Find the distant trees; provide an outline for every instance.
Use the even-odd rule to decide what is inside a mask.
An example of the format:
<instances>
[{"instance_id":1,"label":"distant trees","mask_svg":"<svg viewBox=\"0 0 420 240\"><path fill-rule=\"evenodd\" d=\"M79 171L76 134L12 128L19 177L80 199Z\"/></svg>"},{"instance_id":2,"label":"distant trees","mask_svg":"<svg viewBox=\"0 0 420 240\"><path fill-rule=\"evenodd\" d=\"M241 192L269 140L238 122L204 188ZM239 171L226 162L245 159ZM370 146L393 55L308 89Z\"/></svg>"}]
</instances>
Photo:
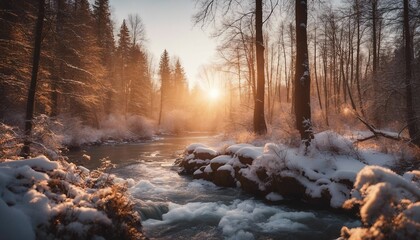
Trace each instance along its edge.
<instances>
[{"instance_id":1,"label":"distant trees","mask_svg":"<svg viewBox=\"0 0 420 240\"><path fill-rule=\"evenodd\" d=\"M158 120L158 126L162 123L164 116L163 117L164 112L168 112L175 109L185 109L187 105L186 101L187 101L189 94L187 81L185 73L183 68L179 59L177 58L173 67L170 61L170 57L168 51L165 49L160 58L159 67L160 91L160 104Z\"/></svg>"},{"instance_id":2,"label":"distant trees","mask_svg":"<svg viewBox=\"0 0 420 240\"><path fill-rule=\"evenodd\" d=\"M120 32L117 46L114 39L108 0L97 0L91 5L88 0L55 0L45 2L45 15L43 22L47 28L42 35L43 49L40 53L38 80L35 96L30 101L34 100L33 115L44 114L54 117L61 115L80 118L84 124L99 128L99 120L110 114L125 114L151 116L152 75L149 58L140 40L145 39L144 30L138 15L131 18L133 25L133 35L125 22ZM23 126L23 118L19 117L25 110L26 94L31 86L30 79L33 64L30 60L34 50L35 22L38 6L37 1L26 0L20 1L12 1L0 0L0 22L1 26L0 35L0 120L14 124L18 123Z\"/></svg>"}]
</instances>

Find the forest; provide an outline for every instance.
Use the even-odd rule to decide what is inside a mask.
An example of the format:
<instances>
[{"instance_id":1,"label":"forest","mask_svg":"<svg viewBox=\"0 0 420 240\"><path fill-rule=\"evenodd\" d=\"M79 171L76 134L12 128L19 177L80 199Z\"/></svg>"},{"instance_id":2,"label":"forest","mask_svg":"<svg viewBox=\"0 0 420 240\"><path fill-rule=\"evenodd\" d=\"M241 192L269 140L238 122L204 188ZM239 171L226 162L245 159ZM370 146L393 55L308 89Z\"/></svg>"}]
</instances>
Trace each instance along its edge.
<instances>
[{"instance_id":1,"label":"forest","mask_svg":"<svg viewBox=\"0 0 420 240\"><path fill-rule=\"evenodd\" d=\"M216 45L212 59L198 69L196 76L191 74L186 56L163 49L157 54L150 49L154 40L148 38L148 26L135 8L122 19L116 19L115 12L125 4L106 0L0 0L0 183L0 239L72 239L76 237L84 239L169 239L173 238L208 239L416 239L420 236L420 0L358 0L306 1L257 0L253 1L203 0L180 1L180 6L191 8L190 27L204 32ZM5 228L6 216L17 213L11 228ZM180 39L192 45L183 35L167 36L163 33L164 39ZM138 7L146 9L154 4L139 0ZM176 30L177 23L162 13L162 19L168 19ZM185 221L194 226L194 231L188 233ZM34 206L40 208L38 212L30 211Z\"/></svg>"}]
</instances>

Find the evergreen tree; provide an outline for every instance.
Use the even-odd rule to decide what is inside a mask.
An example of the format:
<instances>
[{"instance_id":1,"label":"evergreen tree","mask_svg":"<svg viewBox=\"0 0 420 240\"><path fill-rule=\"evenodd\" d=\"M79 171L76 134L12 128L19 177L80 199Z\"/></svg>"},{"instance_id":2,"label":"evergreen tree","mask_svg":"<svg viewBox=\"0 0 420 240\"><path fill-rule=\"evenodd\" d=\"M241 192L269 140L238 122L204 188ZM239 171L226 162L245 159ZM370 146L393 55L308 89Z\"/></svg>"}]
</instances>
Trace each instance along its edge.
<instances>
[{"instance_id":1,"label":"evergreen tree","mask_svg":"<svg viewBox=\"0 0 420 240\"><path fill-rule=\"evenodd\" d=\"M129 81L128 76L126 72L129 61L131 45L130 43L129 32L125 20L123 20L118 37L119 37L117 49L117 54L118 58L117 62L120 82L115 85L115 89L116 89L119 96L119 100L116 105L123 110L123 114L126 115L128 110Z\"/></svg>"},{"instance_id":2,"label":"evergreen tree","mask_svg":"<svg viewBox=\"0 0 420 240\"><path fill-rule=\"evenodd\" d=\"M177 108L181 108L185 102L186 98L188 94L188 88L187 81L184 69L181 64L180 60L178 59L177 59L175 64L173 76L174 84L174 88L173 88L175 100L175 104Z\"/></svg>"},{"instance_id":3,"label":"evergreen tree","mask_svg":"<svg viewBox=\"0 0 420 240\"><path fill-rule=\"evenodd\" d=\"M29 86L29 80L31 76L31 54L33 46L33 41L32 39L34 27L34 20L36 17L36 6L27 0L21 1L0 0L0 77L0 119L5 120L9 116L16 113L23 112L25 105L25 94Z\"/></svg>"},{"instance_id":4,"label":"evergreen tree","mask_svg":"<svg viewBox=\"0 0 420 240\"><path fill-rule=\"evenodd\" d=\"M158 123L160 126L162 119L162 113L168 98L169 94L171 76L171 72L169 60L169 55L166 48L161 56L159 66L159 73L161 84L161 96L160 109Z\"/></svg>"},{"instance_id":5,"label":"evergreen tree","mask_svg":"<svg viewBox=\"0 0 420 240\"><path fill-rule=\"evenodd\" d=\"M102 65L105 67L104 79L103 84L107 89L105 97L102 102L103 102L105 111L106 114L110 114L112 110L110 106L112 106L113 99L114 95L112 89L114 77L114 62L113 60L115 56L115 43L113 33L113 26L111 20L111 15L110 11L109 0L95 0L93 7L93 15L95 24L94 27L98 45Z\"/></svg>"},{"instance_id":6,"label":"evergreen tree","mask_svg":"<svg viewBox=\"0 0 420 240\"><path fill-rule=\"evenodd\" d=\"M128 72L129 72L129 76L127 76L130 80L129 91L128 108L128 112L132 114L136 114L144 116L150 114L150 104L149 100L151 92L151 85L148 67L148 63L146 55L141 49L139 45L135 44L131 49L130 56L131 54Z\"/></svg>"}]
</instances>

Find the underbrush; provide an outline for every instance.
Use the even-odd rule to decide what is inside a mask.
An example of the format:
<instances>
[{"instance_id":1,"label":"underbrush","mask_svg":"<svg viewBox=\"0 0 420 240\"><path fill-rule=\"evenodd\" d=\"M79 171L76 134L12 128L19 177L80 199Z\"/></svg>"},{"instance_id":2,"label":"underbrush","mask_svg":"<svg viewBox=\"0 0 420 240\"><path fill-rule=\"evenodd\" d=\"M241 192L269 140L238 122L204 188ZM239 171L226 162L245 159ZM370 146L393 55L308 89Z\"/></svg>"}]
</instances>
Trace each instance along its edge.
<instances>
[{"instance_id":1,"label":"underbrush","mask_svg":"<svg viewBox=\"0 0 420 240\"><path fill-rule=\"evenodd\" d=\"M132 183L118 178L108 172L115 166L107 159L103 159L100 168L91 171L83 167L68 162L60 153L61 146L54 141L60 138L51 131L39 126L51 126L54 122L45 122L35 127L31 147L32 155L44 154L35 158L22 160L18 155L22 146L22 136L18 129L0 123L0 235L9 237L6 239L145 239L141 230L141 223L139 214L134 210L134 204L127 192L127 187Z\"/></svg>"}]
</instances>

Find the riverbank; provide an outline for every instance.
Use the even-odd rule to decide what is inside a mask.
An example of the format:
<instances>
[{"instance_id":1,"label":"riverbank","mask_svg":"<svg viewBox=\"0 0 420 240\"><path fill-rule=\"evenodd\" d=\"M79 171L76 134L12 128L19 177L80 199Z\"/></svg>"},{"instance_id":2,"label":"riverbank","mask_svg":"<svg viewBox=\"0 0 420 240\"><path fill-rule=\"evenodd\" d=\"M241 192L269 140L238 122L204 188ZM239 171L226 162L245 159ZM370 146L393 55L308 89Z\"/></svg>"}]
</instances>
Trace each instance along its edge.
<instances>
[{"instance_id":1,"label":"riverbank","mask_svg":"<svg viewBox=\"0 0 420 240\"><path fill-rule=\"evenodd\" d=\"M369 149L355 149L351 141L331 131L327 131L315 135L315 139L309 149L302 148L291 148L285 145L269 143L262 147L258 147L248 144L231 144L215 149L202 144L192 144L186 148L185 157L178 161L182 174L192 175L196 179L203 179L224 187L239 187L247 192L273 202L280 202L296 200L318 207L330 207L335 209L352 210L359 213L365 228L355 228L351 230L344 228L342 235L348 238L361 232L367 235L378 234L390 230L399 239L408 239L418 235L420 223L418 218L420 206L418 202L420 197L419 181L420 171L411 171L400 176L389 170L397 164L399 159L394 156ZM401 226L381 224L385 219L392 220L399 218L405 221ZM378 214L371 214L372 209L379 209L384 206L389 212ZM387 187L381 187L384 183Z\"/></svg>"},{"instance_id":2,"label":"riverbank","mask_svg":"<svg viewBox=\"0 0 420 240\"><path fill-rule=\"evenodd\" d=\"M107 173L113 165L108 161L103 161L101 168L91 171L83 167L75 165L64 160L51 161L44 156L22 160L5 160L0 163L0 228L1 238L6 240L23 239L128 239L146 239L142 232L142 228L139 214L134 209L133 204L126 193L128 183L124 180Z\"/></svg>"}]
</instances>

